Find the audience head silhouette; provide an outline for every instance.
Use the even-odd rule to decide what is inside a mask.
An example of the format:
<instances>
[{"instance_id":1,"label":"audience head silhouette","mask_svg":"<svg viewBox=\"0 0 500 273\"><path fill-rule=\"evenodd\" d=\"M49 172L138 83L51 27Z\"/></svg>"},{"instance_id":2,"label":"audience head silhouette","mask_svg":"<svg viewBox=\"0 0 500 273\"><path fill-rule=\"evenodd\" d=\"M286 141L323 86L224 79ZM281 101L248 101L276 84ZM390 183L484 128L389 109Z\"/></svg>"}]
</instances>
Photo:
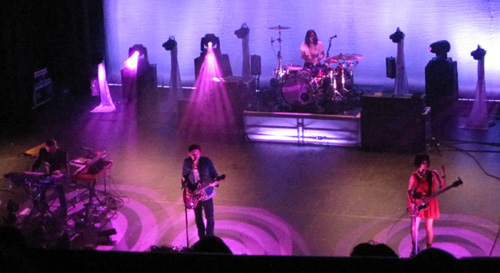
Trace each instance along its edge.
<instances>
[{"instance_id":1,"label":"audience head silhouette","mask_svg":"<svg viewBox=\"0 0 500 273\"><path fill-rule=\"evenodd\" d=\"M413 262L415 262L418 267L426 269L426 272L455 272L459 269L457 263L458 259L448 252L437 248L429 248L419 252L419 253L412 258Z\"/></svg>"},{"instance_id":2,"label":"audience head silhouette","mask_svg":"<svg viewBox=\"0 0 500 273\"><path fill-rule=\"evenodd\" d=\"M385 244L378 244L373 242L369 242L367 243L361 243L355 246L352 251L351 253L351 257L393 257L398 258L398 256L390 247Z\"/></svg>"},{"instance_id":3,"label":"audience head silhouette","mask_svg":"<svg viewBox=\"0 0 500 273\"><path fill-rule=\"evenodd\" d=\"M228 254L232 254L232 252L222 239L216 236L208 236L201 239L192 246L192 252L201 253L211 253Z\"/></svg>"}]
</instances>

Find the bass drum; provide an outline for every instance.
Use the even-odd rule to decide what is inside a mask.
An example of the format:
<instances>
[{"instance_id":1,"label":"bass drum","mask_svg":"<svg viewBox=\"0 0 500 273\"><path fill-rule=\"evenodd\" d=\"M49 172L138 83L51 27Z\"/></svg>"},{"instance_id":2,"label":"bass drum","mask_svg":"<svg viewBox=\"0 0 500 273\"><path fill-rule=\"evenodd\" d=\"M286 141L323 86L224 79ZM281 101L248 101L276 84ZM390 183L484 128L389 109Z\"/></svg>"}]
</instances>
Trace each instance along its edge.
<instances>
[{"instance_id":1,"label":"bass drum","mask_svg":"<svg viewBox=\"0 0 500 273\"><path fill-rule=\"evenodd\" d=\"M298 74L299 75L287 75L284 80L282 84L281 90L283 98L286 103L291 106L300 108L310 104L313 102L312 89L309 79L306 76Z\"/></svg>"}]
</instances>

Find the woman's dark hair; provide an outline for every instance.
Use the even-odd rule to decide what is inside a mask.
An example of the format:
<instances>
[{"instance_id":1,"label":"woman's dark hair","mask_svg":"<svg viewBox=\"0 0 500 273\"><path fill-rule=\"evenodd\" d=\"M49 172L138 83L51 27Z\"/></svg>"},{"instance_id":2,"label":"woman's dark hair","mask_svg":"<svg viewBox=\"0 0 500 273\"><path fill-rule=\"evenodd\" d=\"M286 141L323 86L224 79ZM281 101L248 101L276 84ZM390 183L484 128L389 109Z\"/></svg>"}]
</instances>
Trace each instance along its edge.
<instances>
[{"instance_id":1,"label":"woman's dark hair","mask_svg":"<svg viewBox=\"0 0 500 273\"><path fill-rule=\"evenodd\" d=\"M310 41L309 39L312 34L314 34L313 44L316 45L317 45L318 41L317 35L315 31L311 29L310 31L309 29L306 33L305 39L305 43L309 46L311 46Z\"/></svg>"},{"instance_id":2,"label":"woman's dark hair","mask_svg":"<svg viewBox=\"0 0 500 273\"><path fill-rule=\"evenodd\" d=\"M414 165L418 167L419 166L424 162L427 161L428 165L430 165L430 159L429 155L425 154L417 154L414 161Z\"/></svg>"}]
</instances>

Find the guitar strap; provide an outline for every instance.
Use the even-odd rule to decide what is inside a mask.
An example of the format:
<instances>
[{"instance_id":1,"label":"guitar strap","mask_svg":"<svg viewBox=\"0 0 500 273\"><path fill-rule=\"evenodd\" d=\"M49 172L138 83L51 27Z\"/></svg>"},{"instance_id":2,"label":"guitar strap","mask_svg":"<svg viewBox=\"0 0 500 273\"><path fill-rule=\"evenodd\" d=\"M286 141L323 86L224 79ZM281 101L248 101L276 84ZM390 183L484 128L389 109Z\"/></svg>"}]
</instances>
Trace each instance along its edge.
<instances>
[{"instance_id":1,"label":"guitar strap","mask_svg":"<svg viewBox=\"0 0 500 273\"><path fill-rule=\"evenodd\" d=\"M428 189L428 195L430 196L432 193L432 181L433 175L432 171L427 171L427 175Z\"/></svg>"}]
</instances>

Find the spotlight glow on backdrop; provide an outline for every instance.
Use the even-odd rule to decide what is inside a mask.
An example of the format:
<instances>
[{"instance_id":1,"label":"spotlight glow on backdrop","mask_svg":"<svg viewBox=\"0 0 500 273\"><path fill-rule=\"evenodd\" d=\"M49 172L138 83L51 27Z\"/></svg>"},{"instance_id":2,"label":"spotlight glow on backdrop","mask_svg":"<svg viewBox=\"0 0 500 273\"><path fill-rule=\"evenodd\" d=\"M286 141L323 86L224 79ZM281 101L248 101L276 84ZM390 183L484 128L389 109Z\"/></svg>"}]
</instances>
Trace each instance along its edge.
<instances>
[{"instance_id":1,"label":"spotlight glow on backdrop","mask_svg":"<svg viewBox=\"0 0 500 273\"><path fill-rule=\"evenodd\" d=\"M135 51L125 62L126 69L127 68L131 70L137 70L138 63L139 53L138 51Z\"/></svg>"}]
</instances>

